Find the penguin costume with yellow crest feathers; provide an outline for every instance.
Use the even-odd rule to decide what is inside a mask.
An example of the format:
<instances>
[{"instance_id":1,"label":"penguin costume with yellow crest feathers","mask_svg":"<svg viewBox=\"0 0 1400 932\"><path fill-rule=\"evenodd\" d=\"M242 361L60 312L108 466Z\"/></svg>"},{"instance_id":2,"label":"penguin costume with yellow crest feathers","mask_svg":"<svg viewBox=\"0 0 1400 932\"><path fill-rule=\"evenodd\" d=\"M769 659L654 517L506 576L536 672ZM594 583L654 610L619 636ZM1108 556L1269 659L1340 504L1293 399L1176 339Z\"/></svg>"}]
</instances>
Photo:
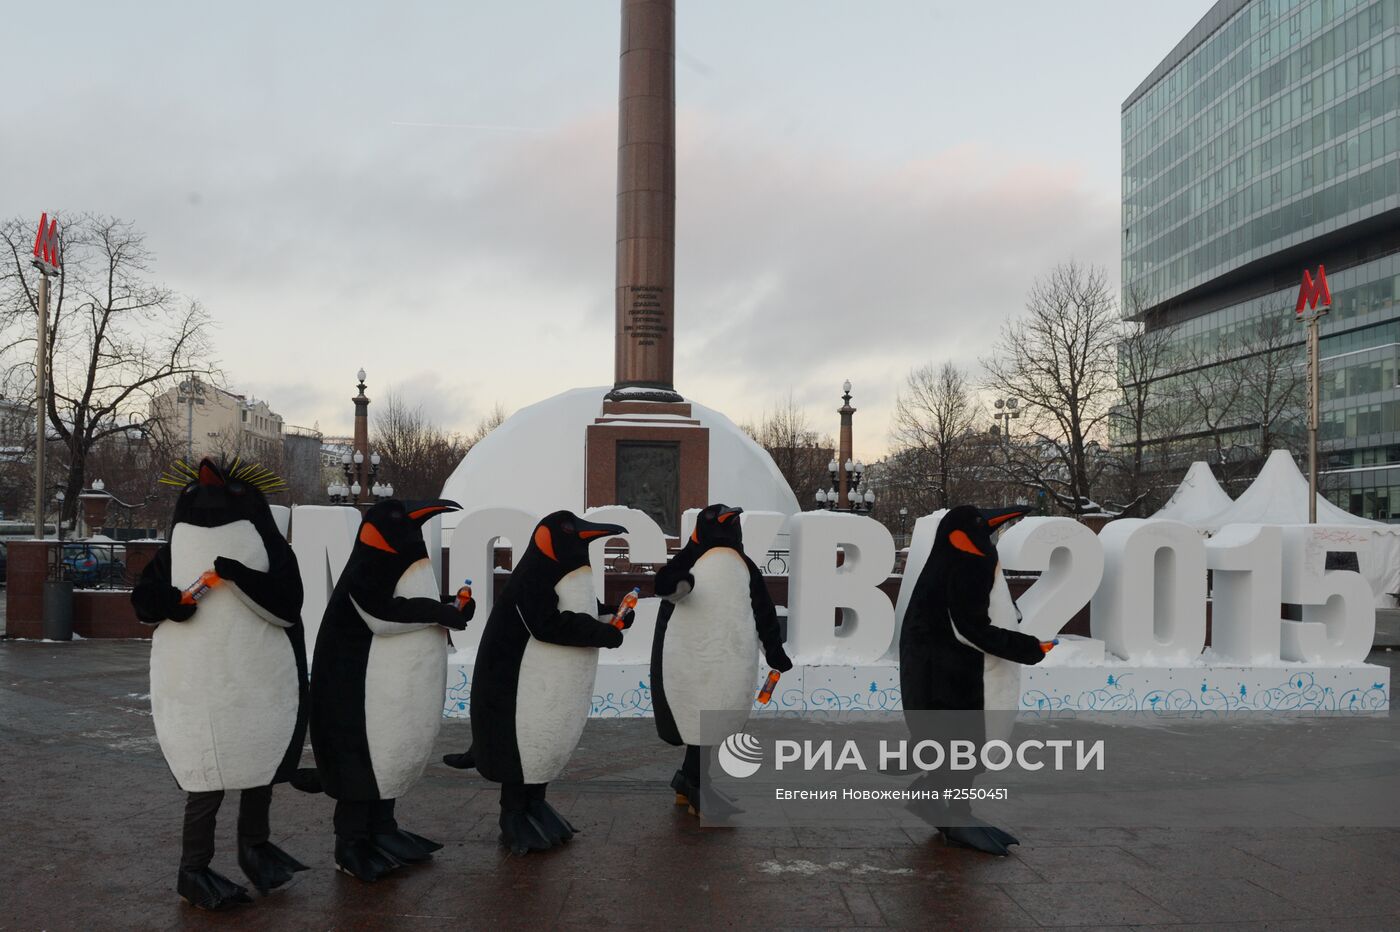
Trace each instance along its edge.
<instances>
[{"instance_id":1,"label":"penguin costume with yellow crest feathers","mask_svg":"<svg viewBox=\"0 0 1400 932\"><path fill-rule=\"evenodd\" d=\"M187 796L177 893L194 907L215 910L250 901L245 889L209 868L215 849L216 817L226 790L242 790L238 822L238 864L260 892L281 886L306 867L270 842L269 813L273 784L289 779L299 762L306 726L306 657L301 619L302 585L295 555L277 528L265 495L285 488L281 480L263 468L236 460L226 470L207 458L196 468L180 461L160 481L179 488L169 540L152 558L132 591L131 600L139 621L154 625L150 658L152 714L160 746L174 777ZM183 593L211 571L219 577L195 598Z\"/></svg>"},{"instance_id":2,"label":"penguin costume with yellow crest feathers","mask_svg":"<svg viewBox=\"0 0 1400 932\"><path fill-rule=\"evenodd\" d=\"M336 867L362 881L373 881L404 864L426 861L442 845L400 828L394 816L395 800L418 782L442 724L449 630L463 630L476 609L471 599L460 609L441 601L440 586L427 552L422 530L425 521L461 506L445 500L415 503L387 500L376 503L365 514L349 558L332 593L317 636L311 682L311 738L322 788L337 801L334 817Z\"/></svg>"},{"instance_id":3,"label":"penguin costume with yellow crest feathers","mask_svg":"<svg viewBox=\"0 0 1400 932\"><path fill-rule=\"evenodd\" d=\"M472 756L476 767L485 778L501 784L501 843L515 854L547 849L568 841L577 830L545 801L547 785L563 770L578 742L590 711L600 648L616 648L623 643L623 631L607 622L612 612L597 599L588 553L590 543L627 533L623 526L586 521L569 511L557 511L540 521L490 614L479 645L471 687ZM629 610L622 620L623 629L630 627L635 613Z\"/></svg>"},{"instance_id":4,"label":"penguin costume with yellow crest feathers","mask_svg":"<svg viewBox=\"0 0 1400 932\"><path fill-rule=\"evenodd\" d=\"M927 738L945 745L948 738L972 740L980 747L986 737L985 710L1014 710L1018 697L1019 665L1039 664L1047 649L1037 638L1017 630L1019 615L1000 568L994 535L999 528L1030 511L1024 507L987 510L965 505L951 508L940 521L931 553L916 581L900 635L900 683L905 712L983 710L984 717L909 717L915 740ZM967 801L933 808L932 818L948 844L1005 856L1018 839L973 817ZM941 773L940 780L973 779L975 772Z\"/></svg>"}]
</instances>

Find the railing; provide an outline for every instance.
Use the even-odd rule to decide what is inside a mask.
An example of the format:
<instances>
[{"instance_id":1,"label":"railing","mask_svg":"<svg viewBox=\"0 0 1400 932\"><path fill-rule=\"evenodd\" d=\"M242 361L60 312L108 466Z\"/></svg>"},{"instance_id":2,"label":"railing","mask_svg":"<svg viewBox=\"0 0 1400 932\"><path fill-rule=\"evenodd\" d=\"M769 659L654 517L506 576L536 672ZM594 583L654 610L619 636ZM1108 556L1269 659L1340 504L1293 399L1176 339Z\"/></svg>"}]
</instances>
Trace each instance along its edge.
<instances>
[{"instance_id":1,"label":"railing","mask_svg":"<svg viewBox=\"0 0 1400 932\"><path fill-rule=\"evenodd\" d=\"M131 588L134 582L127 573L125 544L79 541L65 541L59 546L54 546L49 549L48 577L49 581L70 581L77 589L118 589Z\"/></svg>"}]
</instances>

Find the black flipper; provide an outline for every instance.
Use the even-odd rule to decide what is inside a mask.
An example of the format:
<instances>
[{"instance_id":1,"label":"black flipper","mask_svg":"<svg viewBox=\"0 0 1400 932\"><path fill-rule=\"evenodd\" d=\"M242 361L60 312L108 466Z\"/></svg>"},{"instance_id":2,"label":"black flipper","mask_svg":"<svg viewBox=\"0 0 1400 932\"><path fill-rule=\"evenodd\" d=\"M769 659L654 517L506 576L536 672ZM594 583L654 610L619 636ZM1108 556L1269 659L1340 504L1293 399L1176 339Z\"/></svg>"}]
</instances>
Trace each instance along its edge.
<instances>
[{"instance_id":1,"label":"black flipper","mask_svg":"<svg viewBox=\"0 0 1400 932\"><path fill-rule=\"evenodd\" d=\"M386 874L402 866L400 861L382 851L368 839L361 838L351 839L344 839L337 837L335 848L335 863L339 870L364 882L374 882Z\"/></svg>"},{"instance_id":2,"label":"black flipper","mask_svg":"<svg viewBox=\"0 0 1400 932\"><path fill-rule=\"evenodd\" d=\"M441 849L442 845L410 832L399 829L391 833L375 833L370 837L374 846L392 858L405 864L420 863L431 859L433 853Z\"/></svg>"},{"instance_id":3,"label":"black flipper","mask_svg":"<svg viewBox=\"0 0 1400 932\"><path fill-rule=\"evenodd\" d=\"M500 817L501 836L500 843L514 854L523 855L533 851L547 850L554 846L541 825L525 811L513 810L503 810Z\"/></svg>"},{"instance_id":4,"label":"black flipper","mask_svg":"<svg viewBox=\"0 0 1400 932\"><path fill-rule=\"evenodd\" d=\"M543 799L532 799L527 804L526 813L540 828L552 845L567 843L578 831L572 824Z\"/></svg>"},{"instance_id":5,"label":"black flipper","mask_svg":"<svg viewBox=\"0 0 1400 932\"><path fill-rule=\"evenodd\" d=\"M988 825L984 825L983 829L1004 846L1018 845L1019 841L1016 837L994 826Z\"/></svg>"},{"instance_id":6,"label":"black flipper","mask_svg":"<svg viewBox=\"0 0 1400 932\"><path fill-rule=\"evenodd\" d=\"M209 868L198 869L180 869L177 880L177 893L188 903L195 908L212 911L222 910L240 904L251 903L252 899L246 889Z\"/></svg>"},{"instance_id":7,"label":"black flipper","mask_svg":"<svg viewBox=\"0 0 1400 932\"><path fill-rule=\"evenodd\" d=\"M1009 837L1004 833L989 826L959 826L957 827L940 827L940 831L949 846L969 848L998 856L1006 856L1011 854L1007 845L997 835Z\"/></svg>"},{"instance_id":8,"label":"black flipper","mask_svg":"<svg viewBox=\"0 0 1400 932\"><path fill-rule=\"evenodd\" d=\"M240 841L238 855L239 866L252 884L261 894L281 886L290 880L296 872L310 869L270 842L247 844Z\"/></svg>"},{"instance_id":9,"label":"black flipper","mask_svg":"<svg viewBox=\"0 0 1400 932\"><path fill-rule=\"evenodd\" d=\"M689 780L683 770L677 770L673 776L670 786L676 793L675 804L680 805L690 805L692 799L698 799L699 795L697 786Z\"/></svg>"},{"instance_id":10,"label":"black flipper","mask_svg":"<svg viewBox=\"0 0 1400 932\"><path fill-rule=\"evenodd\" d=\"M289 779L290 784L299 791L312 794L318 794L325 791L318 771L314 768L298 768Z\"/></svg>"},{"instance_id":11,"label":"black flipper","mask_svg":"<svg viewBox=\"0 0 1400 932\"><path fill-rule=\"evenodd\" d=\"M469 748L466 752L456 753L444 755L442 759L444 764L457 769L467 770L474 769L476 765L473 747Z\"/></svg>"}]
</instances>

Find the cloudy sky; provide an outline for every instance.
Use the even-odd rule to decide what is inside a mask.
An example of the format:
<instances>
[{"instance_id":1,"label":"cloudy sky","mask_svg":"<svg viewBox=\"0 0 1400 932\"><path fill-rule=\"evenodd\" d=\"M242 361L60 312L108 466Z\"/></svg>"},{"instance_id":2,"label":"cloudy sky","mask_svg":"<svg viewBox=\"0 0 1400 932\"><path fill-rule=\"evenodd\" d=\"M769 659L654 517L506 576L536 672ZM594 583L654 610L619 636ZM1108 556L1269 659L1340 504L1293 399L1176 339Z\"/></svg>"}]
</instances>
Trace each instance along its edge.
<instances>
[{"instance_id":1,"label":"cloudy sky","mask_svg":"<svg viewBox=\"0 0 1400 932\"><path fill-rule=\"evenodd\" d=\"M7 217L65 208L127 217L147 232L160 279L201 300L218 319L219 357L234 389L267 399L290 423L348 432L355 369L368 370L371 398L393 385L447 426L468 429L498 401L510 411L569 387L611 380L618 18L615 0L299 4L246 2L215 7L185 2L88 4L55 20L52 4L20 4L6 13L8 93L0 104L0 206ZM858 453L872 459L885 447L893 398L910 366L952 358L973 369L1036 275L1068 257L1118 270L1119 114L1122 100L1209 7L1207 0L1032 0L995 4L917 0L678 0L677 387L742 422L791 392L819 428L835 433L841 379L855 383Z\"/></svg>"}]
</instances>

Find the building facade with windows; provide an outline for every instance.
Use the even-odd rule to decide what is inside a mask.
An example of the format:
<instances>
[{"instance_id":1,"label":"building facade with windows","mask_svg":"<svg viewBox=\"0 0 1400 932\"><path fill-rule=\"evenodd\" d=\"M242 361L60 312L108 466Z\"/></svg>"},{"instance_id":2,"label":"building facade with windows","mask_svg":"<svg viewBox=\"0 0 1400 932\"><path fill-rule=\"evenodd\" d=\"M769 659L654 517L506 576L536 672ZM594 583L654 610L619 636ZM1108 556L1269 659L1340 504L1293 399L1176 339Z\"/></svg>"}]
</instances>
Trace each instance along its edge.
<instances>
[{"instance_id":1,"label":"building facade with windows","mask_svg":"<svg viewBox=\"0 0 1400 932\"><path fill-rule=\"evenodd\" d=\"M206 455L230 459L236 456L275 464L280 462L284 445L282 416L274 412L265 401L233 393L193 377L153 398L151 405L152 415L169 433L173 445L193 462Z\"/></svg>"},{"instance_id":2,"label":"building facade with windows","mask_svg":"<svg viewBox=\"0 0 1400 932\"><path fill-rule=\"evenodd\" d=\"M1293 319L1302 271L1325 265L1334 305L1321 324L1323 490L1333 501L1354 513L1384 520L1400 517L1400 235L1400 0L1220 0L1124 102L1122 110L1122 275L1125 309L1151 329L1170 328L1174 380L1220 366L1247 367L1266 329L1279 338L1278 350L1300 374L1305 366L1305 327ZM1210 424L1176 424L1173 437L1208 432L1246 445L1262 431L1257 413L1242 409ZM1305 392L1300 392L1285 418L1298 438L1305 419Z\"/></svg>"}]
</instances>

